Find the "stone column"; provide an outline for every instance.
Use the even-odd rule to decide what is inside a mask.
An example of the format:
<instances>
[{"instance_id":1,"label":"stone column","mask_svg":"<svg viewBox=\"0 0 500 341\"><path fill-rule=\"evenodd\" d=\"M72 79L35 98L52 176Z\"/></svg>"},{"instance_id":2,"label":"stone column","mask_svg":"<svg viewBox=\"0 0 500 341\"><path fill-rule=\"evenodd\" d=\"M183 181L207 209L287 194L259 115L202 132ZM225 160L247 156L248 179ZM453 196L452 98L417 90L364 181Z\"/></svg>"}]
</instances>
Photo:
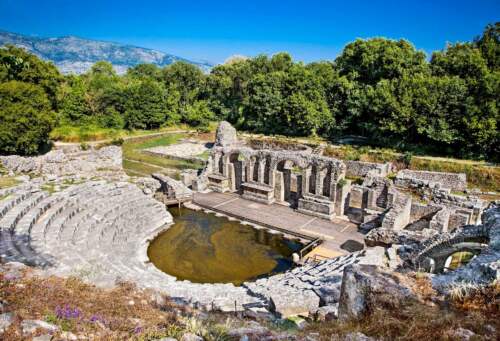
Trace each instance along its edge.
<instances>
[{"instance_id":1,"label":"stone column","mask_svg":"<svg viewBox=\"0 0 500 341\"><path fill-rule=\"evenodd\" d=\"M343 180L343 185L339 184L335 184L336 189L335 192L336 197L334 201L335 201L335 214L338 216L343 216L345 215L345 211L348 206L348 201L349 195L351 188L351 181L349 180Z\"/></svg>"},{"instance_id":2,"label":"stone column","mask_svg":"<svg viewBox=\"0 0 500 341\"><path fill-rule=\"evenodd\" d=\"M264 157L263 159L259 159L258 164L258 182L262 184L264 184L264 180L265 166L266 160Z\"/></svg>"},{"instance_id":3,"label":"stone column","mask_svg":"<svg viewBox=\"0 0 500 341\"><path fill-rule=\"evenodd\" d=\"M231 192L235 192L236 190L236 177L235 168L233 163L228 163L228 168L227 166L228 171L229 183L229 189Z\"/></svg>"},{"instance_id":4,"label":"stone column","mask_svg":"<svg viewBox=\"0 0 500 341\"><path fill-rule=\"evenodd\" d=\"M246 182L249 182L253 181L253 174L254 170L255 162L253 162L250 158L247 163L246 178Z\"/></svg>"},{"instance_id":5,"label":"stone column","mask_svg":"<svg viewBox=\"0 0 500 341\"><path fill-rule=\"evenodd\" d=\"M229 165L231 164L230 160L229 155L224 155L222 156L223 166L223 170L222 175L226 176L224 177L228 177L230 176L229 169Z\"/></svg>"},{"instance_id":6,"label":"stone column","mask_svg":"<svg viewBox=\"0 0 500 341\"><path fill-rule=\"evenodd\" d=\"M285 194L284 185L285 187L284 180L284 175L281 171L276 171L275 173L274 192L275 196L275 200L279 203L284 202L285 200Z\"/></svg>"},{"instance_id":7,"label":"stone column","mask_svg":"<svg viewBox=\"0 0 500 341\"><path fill-rule=\"evenodd\" d=\"M316 174L315 189L315 194L318 195L323 196L323 182L325 178L327 171L327 169L326 168L320 169L317 168Z\"/></svg>"},{"instance_id":8,"label":"stone column","mask_svg":"<svg viewBox=\"0 0 500 341\"><path fill-rule=\"evenodd\" d=\"M311 167L307 167L303 169L302 182L302 195L308 195L309 193L309 178L311 175Z\"/></svg>"},{"instance_id":9,"label":"stone column","mask_svg":"<svg viewBox=\"0 0 500 341\"><path fill-rule=\"evenodd\" d=\"M214 162L214 173L218 174L222 173L220 171L220 160L221 154L217 152L218 153L215 153L213 157Z\"/></svg>"}]
</instances>

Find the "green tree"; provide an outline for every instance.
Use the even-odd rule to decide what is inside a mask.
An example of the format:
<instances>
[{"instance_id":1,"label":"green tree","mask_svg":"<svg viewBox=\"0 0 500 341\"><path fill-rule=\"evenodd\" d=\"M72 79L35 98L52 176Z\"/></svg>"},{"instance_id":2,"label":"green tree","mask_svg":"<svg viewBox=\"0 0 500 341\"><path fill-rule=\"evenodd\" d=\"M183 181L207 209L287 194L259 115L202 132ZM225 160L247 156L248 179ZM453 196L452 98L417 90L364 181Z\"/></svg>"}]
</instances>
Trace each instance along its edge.
<instances>
[{"instance_id":1,"label":"green tree","mask_svg":"<svg viewBox=\"0 0 500 341\"><path fill-rule=\"evenodd\" d=\"M157 66L154 64L139 64L132 67L127 70L127 77L129 77L137 79L141 79L151 78L151 79L159 81L161 78L161 69Z\"/></svg>"},{"instance_id":2,"label":"green tree","mask_svg":"<svg viewBox=\"0 0 500 341\"><path fill-rule=\"evenodd\" d=\"M345 75L354 80L361 83L374 86L381 80L386 79L401 78L404 73L419 73L426 72L427 66L425 58L425 53L416 50L412 44L405 40L393 40L382 38L374 38L366 40L359 39L347 45L339 56L336 58L335 63L341 76Z\"/></svg>"},{"instance_id":3,"label":"green tree","mask_svg":"<svg viewBox=\"0 0 500 341\"><path fill-rule=\"evenodd\" d=\"M52 109L57 111L58 105L57 100L59 87L63 79L56 67L52 63L43 61L34 55L21 48L18 48L8 44L7 46L0 48L0 82L7 82L13 80L24 82L41 86L50 102Z\"/></svg>"},{"instance_id":4,"label":"green tree","mask_svg":"<svg viewBox=\"0 0 500 341\"><path fill-rule=\"evenodd\" d=\"M162 78L167 89L174 89L180 93L180 107L183 108L194 103L198 99L203 86L204 79L205 77L202 71L195 65L183 61L179 61L169 65L162 69Z\"/></svg>"},{"instance_id":5,"label":"green tree","mask_svg":"<svg viewBox=\"0 0 500 341\"><path fill-rule=\"evenodd\" d=\"M88 104L87 97L87 87L81 78L77 76L70 76L62 87L62 93L60 103L60 113L62 118L62 122L69 124L82 124L89 121L92 113Z\"/></svg>"},{"instance_id":6,"label":"green tree","mask_svg":"<svg viewBox=\"0 0 500 341\"><path fill-rule=\"evenodd\" d=\"M195 127L199 130L204 131L208 131L210 122L215 118L214 114L210 109L206 101L198 101L193 104L188 106L185 110L183 121L193 127Z\"/></svg>"},{"instance_id":7,"label":"green tree","mask_svg":"<svg viewBox=\"0 0 500 341\"><path fill-rule=\"evenodd\" d=\"M146 78L147 80L132 82L125 91L126 100L125 105L125 119L126 127L130 129L155 129L177 118L176 114L177 110L173 108L167 96L165 88L161 83Z\"/></svg>"},{"instance_id":8,"label":"green tree","mask_svg":"<svg viewBox=\"0 0 500 341\"><path fill-rule=\"evenodd\" d=\"M13 80L0 83L0 153L8 154L13 153L27 155L33 155L40 151L48 142L49 134L55 123L55 114L52 110L51 104L42 86Z\"/></svg>"},{"instance_id":9,"label":"green tree","mask_svg":"<svg viewBox=\"0 0 500 341\"><path fill-rule=\"evenodd\" d=\"M496 71L500 70L500 22L496 22L495 24L491 24L487 25L481 37L476 38L474 42L481 52L483 57L486 61L489 68Z\"/></svg>"}]
</instances>

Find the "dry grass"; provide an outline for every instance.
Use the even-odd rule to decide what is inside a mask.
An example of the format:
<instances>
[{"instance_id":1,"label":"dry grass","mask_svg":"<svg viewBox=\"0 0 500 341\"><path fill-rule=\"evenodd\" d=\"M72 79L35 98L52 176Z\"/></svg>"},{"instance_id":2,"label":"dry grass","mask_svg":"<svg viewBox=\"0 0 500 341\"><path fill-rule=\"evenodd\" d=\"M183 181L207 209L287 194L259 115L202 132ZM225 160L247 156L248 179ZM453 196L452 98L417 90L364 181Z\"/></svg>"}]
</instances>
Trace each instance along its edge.
<instances>
[{"instance_id":1,"label":"dry grass","mask_svg":"<svg viewBox=\"0 0 500 341\"><path fill-rule=\"evenodd\" d=\"M11 341L31 339L29 335L22 336L21 322L26 319L41 320L58 326L60 330L54 334L53 340L65 340L64 333L72 333L80 339L101 340L155 340L167 337L181 339L182 335L189 332L203 337L207 341L228 340L228 330L242 326L243 320L221 313L204 314L183 305L177 305L168 298L152 291L139 289L129 283L121 283L112 289L102 289L85 283L75 277L66 279L55 277L42 278L34 276L30 267L18 273L5 272L0 263L0 303L0 313L11 312L15 314L13 324L0 336L0 340ZM39 330L31 336L44 334L43 330Z\"/></svg>"},{"instance_id":2,"label":"dry grass","mask_svg":"<svg viewBox=\"0 0 500 341\"><path fill-rule=\"evenodd\" d=\"M177 336L182 327L178 314L183 309L165 299L164 303L157 304L150 292L136 289L132 284L122 284L111 290L98 289L93 286L85 284L76 278L64 279L53 277L43 279L34 277L14 280L9 279L0 274L0 297L2 301L7 303L4 311L15 312L17 322L12 325L3 336L4 340L19 340L21 333L19 322L23 319L39 319L58 325L62 331L67 331L75 334L89 337L93 336L103 340L122 340L129 339L142 340L152 337Z\"/></svg>"},{"instance_id":3,"label":"dry grass","mask_svg":"<svg viewBox=\"0 0 500 341\"><path fill-rule=\"evenodd\" d=\"M6 188L14 186L20 182L14 178L16 177L14 177L4 176L0 176L0 189Z\"/></svg>"},{"instance_id":4,"label":"dry grass","mask_svg":"<svg viewBox=\"0 0 500 341\"><path fill-rule=\"evenodd\" d=\"M491 327L495 330L500 330L500 323L498 311L494 314L485 314L480 311L472 311L452 309L423 303L418 301L407 301L394 310L386 307L374 306L369 313L363 319L346 322L334 321L313 324L305 330L304 334L315 332L320 334L320 340L334 340L333 334L340 340L347 334L356 331L375 338L387 340L459 340L459 338L453 333L460 328L468 329L477 334L477 340L486 339L496 339Z\"/></svg>"},{"instance_id":5,"label":"dry grass","mask_svg":"<svg viewBox=\"0 0 500 341\"><path fill-rule=\"evenodd\" d=\"M428 275L420 273L410 273L406 275L397 275L398 279L406 286L411 288L416 297L394 305L387 301L387 297L381 296L370 297L369 312L361 319L344 322L334 321L313 324L304 331L304 335L308 333L315 332L320 334L320 340L342 340L345 335L354 332L359 332L378 339L391 340L457 340L461 339L454 333L460 328L471 330L477 335L470 340L494 340L496 336L496 331L500 331L500 285L496 284L486 287L468 286L459 297L447 297L439 296L432 287Z\"/></svg>"}]
</instances>

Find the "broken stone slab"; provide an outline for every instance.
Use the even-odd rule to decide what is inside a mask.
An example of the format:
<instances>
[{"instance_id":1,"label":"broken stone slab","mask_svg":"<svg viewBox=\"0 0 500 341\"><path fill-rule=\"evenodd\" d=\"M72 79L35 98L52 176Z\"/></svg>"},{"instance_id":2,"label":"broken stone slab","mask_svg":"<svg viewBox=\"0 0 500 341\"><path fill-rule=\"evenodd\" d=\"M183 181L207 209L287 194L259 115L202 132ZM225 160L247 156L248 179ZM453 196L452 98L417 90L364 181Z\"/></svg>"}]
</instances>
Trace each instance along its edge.
<instances>
[{"instance_id":1,"label":"broken stone slab","mask_svg":"<svg viewBox=\"0 0 500 341\"><path fill-rule=\"evenodd\" d=\"M0 333L2 333L6 331L13 322L14 318L14 314L12 313L2 313L4 314L0 314Z\"/></svg>"},{"instance_id":2,"label":"broken stone slab","mask_svg":"<svg viewBox=\"0 0 500 341\"><path fill-rule=\"evenodd\" d=\"M335 304L323 306L316 309L316 310L311 312L311 314L314 318L315 320L320 322L336 320L338 317L338 303L335 303Z\"/></svg>"},{"instance_id":3,"label":"broken stone slab","mask_svg":"<svg viewBox=\"0 0 500 341\"><path fill-rule=\"evenodd\" d=\"M397 306L407 299L414 297L410 289L399 284L398 280L393 274L386 272L377 266L369 265L350 265L345 268L342 283L338 315L340 320L358 319L371 310L373 306L382 302L386 302L393 306Z\"/></svg>"},{"instance_id":4,"label":"broken stone slab","mask_svg":"<svg viewBox=\"0 0 500 341\"><path fill-rule=\"evenodd\" d=\"M42 329L47 331L54 332L59 330L59 327L41 320L25 320L21 322L21 327L24 335L28 335L33 333L37 331L37 329Z\"/></svg>"},{"instance_id":5,"label":"broken stone slab","mask_svg":"<svg viewBox=\"0 0 500 341\"><path fill-rule=\"evenodd\" d=\"M51 341L53 337L52 335L48 334L41 334L43 335L33 337L32 341Z\"/></svg>"},{"instance_id":6,"label":"broken stone slab","mask_svg":"<svg viewBox=\"0 0 500 341\"><path fill-rule=\"evenodd\" d=\"M345 336L344 341L374 341L377 340L364 334L360 332L353 332L355 333L350 333Z\"/></svg>"},{"instance_id":7,"label":"broken stone slab","mask_svg":"<svg viewBox=\"0 0 500 341\"><path fill-rule=\"evenodd\" d=\"M205 340L201 337L195 334L191 333L186 333L181 337L180 341L202 341Z\"/></svg>"},{"instance_id":8,"label":"broken stone slab","mask_svg":"<svg viewBox=\"0 0 500 341\"><path fill-rule=\"evenodd\" d=\"M309 312L319 307L320 299L313 291L309 290L297 291L299 290L290 290L282 292L270 294L270 309L282 318L287 318L293 316L301 315L308 316Z\"/></svg>"}]
</instances>

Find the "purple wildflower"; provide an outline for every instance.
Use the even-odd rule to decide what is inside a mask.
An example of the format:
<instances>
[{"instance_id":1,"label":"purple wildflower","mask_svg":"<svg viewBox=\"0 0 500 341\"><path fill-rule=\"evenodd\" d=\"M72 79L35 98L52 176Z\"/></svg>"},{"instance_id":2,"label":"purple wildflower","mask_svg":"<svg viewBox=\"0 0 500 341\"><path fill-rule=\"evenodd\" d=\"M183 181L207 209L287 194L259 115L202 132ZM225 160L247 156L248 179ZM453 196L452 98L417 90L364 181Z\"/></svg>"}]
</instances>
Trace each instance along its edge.
<instances>
[{"instance_id":1,"label":"purple wildflower","mask_svg":"<svg viewBox=\"0 0 500 341\"><path fill-rule=\"evenodd\" d=\"M65 305L63 309L59 306L56 307L55 312L57 318L64 319L76 319L81 317L81 311L77 308L72 309L69 305Z\"/></svg>"},{"instance_id":2,"label":"purple wildflower","mask_svg":"<svg viewBox=\"0 0 500 341\"><path fill-rule=\"evenodd\" d=\"M134 333L137 334L138 334L142 333L143 329L141 326L136 326L134 329Z\"/></svg>"}]
</instances>

